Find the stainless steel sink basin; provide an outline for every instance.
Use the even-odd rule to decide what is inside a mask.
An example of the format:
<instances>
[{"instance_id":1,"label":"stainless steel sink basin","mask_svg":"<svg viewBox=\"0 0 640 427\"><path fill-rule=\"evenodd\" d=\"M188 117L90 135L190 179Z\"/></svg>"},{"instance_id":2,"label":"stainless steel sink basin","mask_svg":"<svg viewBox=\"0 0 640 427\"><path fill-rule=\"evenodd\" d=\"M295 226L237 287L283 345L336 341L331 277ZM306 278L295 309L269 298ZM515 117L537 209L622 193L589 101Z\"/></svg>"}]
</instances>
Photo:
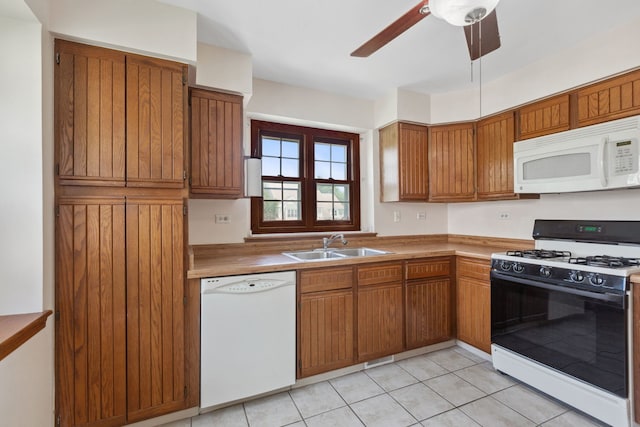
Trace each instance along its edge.
<instances>
[{"instance_id":1,"label":"stainless steel sink basin","mask_svg":"<svg viewBox=\"0 0 640 427\"><path fill-rule=\"evenodd\" d=\"M334 259L341 259L353 257L363 257L387 254L390 252L368 248L360 247L362 248L334 249L328 249L326 250L320 249L309 251L283 252L283 254L298 261L314 261Z\"/></svg>"},{"instance_id":2,"label":"stainless steel sink basin","mask_svg":"<svg viewBox=\"0 0 640 427\"><path fill-rule=\"evenodd\" d=\"M386 254L390 252L380 250L363 247L359 248L336 249L332 252L343 255L349 257L358 257L380 255Z\"/></svg>"}]
</instances>

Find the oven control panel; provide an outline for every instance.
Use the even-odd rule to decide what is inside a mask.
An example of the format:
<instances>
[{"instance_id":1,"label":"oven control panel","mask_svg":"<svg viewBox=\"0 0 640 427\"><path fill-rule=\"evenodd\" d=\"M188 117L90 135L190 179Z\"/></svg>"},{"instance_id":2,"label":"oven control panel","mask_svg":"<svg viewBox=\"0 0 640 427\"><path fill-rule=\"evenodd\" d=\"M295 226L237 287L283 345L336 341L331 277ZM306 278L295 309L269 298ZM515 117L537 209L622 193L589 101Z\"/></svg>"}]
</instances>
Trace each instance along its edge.
<instances>
[{"instance_id":1,"label":"oven control panel","mask_svg":"<svg viewBox=\"0 0 640 427\"><path fill-rule=\"evenodd\" d=\"M619 293L627 291L629 279L627 277L603 273L586 271L574 268L569 263L564 267L544 265L523 261L515 261L499 259L492 259L492 270L505 275L557 285L563 285L592 292L613 293Z\"/></svg>"}]
</instances>

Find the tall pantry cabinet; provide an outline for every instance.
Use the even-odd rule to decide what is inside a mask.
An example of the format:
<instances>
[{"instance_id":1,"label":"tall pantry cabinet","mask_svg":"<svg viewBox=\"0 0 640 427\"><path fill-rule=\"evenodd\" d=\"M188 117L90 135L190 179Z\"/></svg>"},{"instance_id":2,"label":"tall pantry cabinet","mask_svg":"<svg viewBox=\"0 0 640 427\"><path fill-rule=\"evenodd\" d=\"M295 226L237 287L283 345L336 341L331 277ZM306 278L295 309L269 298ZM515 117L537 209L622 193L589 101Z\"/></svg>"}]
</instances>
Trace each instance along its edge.
<instances>
[{"instance_id":1,"label":"tall pantry cabinet","mask_svg":"<svg viewBox=\"0 0 640 427\"><path fill-rule=\"evenodd\" d=\"M197 390L189 384L185 352L185 297L186 196L185 135L187 89L185 65L56 39L55 96L56 251L56 416L59 426L116 426L187 408Z\"/></svg>"}]
</instances>

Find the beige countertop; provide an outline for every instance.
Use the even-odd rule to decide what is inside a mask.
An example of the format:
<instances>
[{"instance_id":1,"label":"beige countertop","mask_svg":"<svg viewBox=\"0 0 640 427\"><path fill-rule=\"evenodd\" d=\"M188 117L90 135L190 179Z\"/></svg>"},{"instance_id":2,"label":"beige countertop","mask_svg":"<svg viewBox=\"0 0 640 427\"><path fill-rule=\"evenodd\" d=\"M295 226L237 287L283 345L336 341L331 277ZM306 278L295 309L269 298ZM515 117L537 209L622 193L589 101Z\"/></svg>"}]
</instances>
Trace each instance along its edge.
<instances>
[{"instance_id":1,"label":"beige countertop","mask_svg":"<svg viewBox=\"0 0 640 427\"><path fill-rule=\"evenodd\" d=\"M379 244L367 246L372 248L391 252L388 254L363 257L357 257L334 260L298 261L292 259L279 252L272 252L244 254L199 256L194 258L192 268L188 270L188 279L194 279L243 274L290 270L297 270L332 266L351 265L374 262L394 261L426 257L447 256L455 255L472 257L489 260L492 253L505 251L504 247L497 246L442 242L424 243L416 243L412 242L408 244Z\"/></svg>"}]
</instances>

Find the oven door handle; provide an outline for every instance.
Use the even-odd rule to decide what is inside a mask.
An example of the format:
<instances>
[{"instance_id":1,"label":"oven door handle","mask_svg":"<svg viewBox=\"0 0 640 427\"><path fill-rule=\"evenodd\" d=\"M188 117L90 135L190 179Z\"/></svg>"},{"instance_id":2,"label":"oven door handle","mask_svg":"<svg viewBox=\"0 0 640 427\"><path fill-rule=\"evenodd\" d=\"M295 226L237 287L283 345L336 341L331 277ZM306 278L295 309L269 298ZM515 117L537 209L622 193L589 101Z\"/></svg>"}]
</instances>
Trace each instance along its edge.
<instances>
[{"instance_id":1,"label":"oven door handle","mask_svg":"<svg viewBox=\"0 0 640 427\"><path fill-rule=\"evenodd\" d=\"M545 283L523 278L506 275L500 273L496 271L492 270L490 276L492 282L494 278L530 286L576 295L613 303L624 305L625 295L612 294L606 293L591 292L573 288Z\"/></svg>"}]
</instances>

